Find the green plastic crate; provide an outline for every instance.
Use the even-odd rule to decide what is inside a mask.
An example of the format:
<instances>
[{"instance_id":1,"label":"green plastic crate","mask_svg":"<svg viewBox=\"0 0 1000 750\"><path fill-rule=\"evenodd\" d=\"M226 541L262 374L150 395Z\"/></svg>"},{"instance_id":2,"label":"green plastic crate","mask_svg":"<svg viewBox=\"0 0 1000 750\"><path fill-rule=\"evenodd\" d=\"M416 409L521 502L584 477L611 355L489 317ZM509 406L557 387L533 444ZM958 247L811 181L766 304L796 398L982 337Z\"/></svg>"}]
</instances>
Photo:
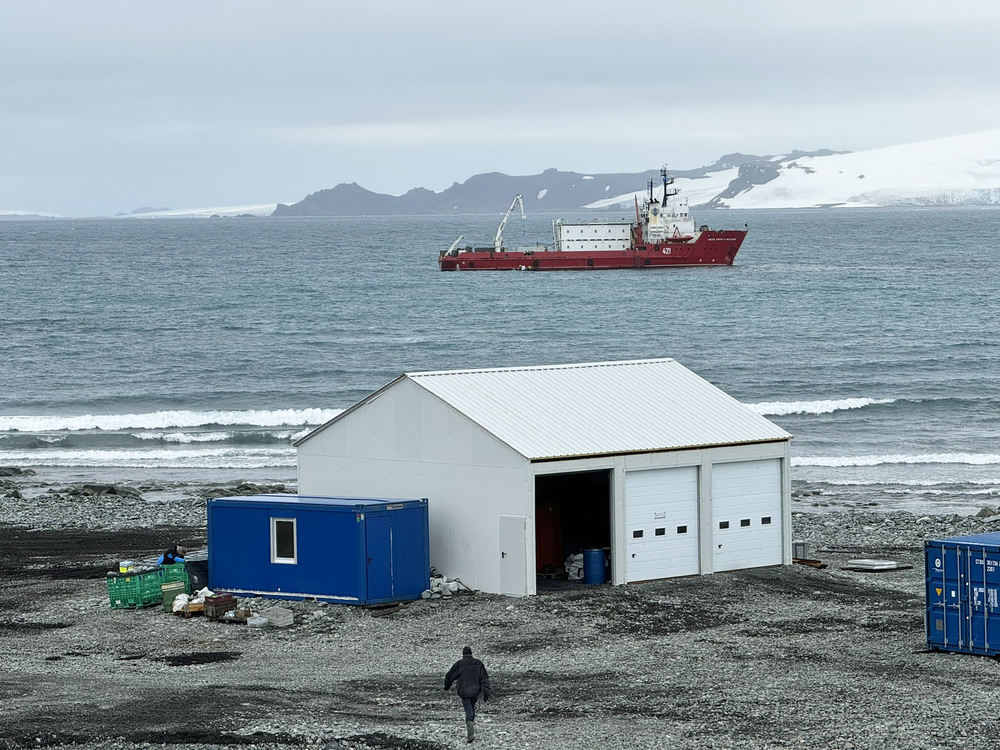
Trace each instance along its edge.
<instances>
[{"instance_id":1,"label":"green plastic crate","mask_svg":"<svg viewBox=\"0 0 1000 750\"><path fill-rule=\"evenodd\" d=\"M174 563L176 564L162 565L159 567L160 579L157 583L157 591L160 591L159 586L165 583L176 581L183 581L185 585L184 592L189 594L191 591L189 575L185 563Z\"/></svg>"},{"instance_id":2,"label":"green plastic crate","mask_svg":"<svg viewBox=\"0 0 1000 750\"><path fill-rule=\"evenodd\" d=\"M111 609L140 608L155 605L161 601L160 580L160 574L158 570L126 574L108 573L106 579Z\"/></svg>"}]
</instances>

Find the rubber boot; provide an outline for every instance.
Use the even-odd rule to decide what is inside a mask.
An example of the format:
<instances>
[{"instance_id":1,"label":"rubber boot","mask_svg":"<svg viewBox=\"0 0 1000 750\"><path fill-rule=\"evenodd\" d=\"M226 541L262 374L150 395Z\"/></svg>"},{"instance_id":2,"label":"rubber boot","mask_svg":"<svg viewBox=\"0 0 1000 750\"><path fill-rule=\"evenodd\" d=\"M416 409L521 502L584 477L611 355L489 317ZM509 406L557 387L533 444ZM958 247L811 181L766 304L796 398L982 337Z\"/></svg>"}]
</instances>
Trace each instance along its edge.
<instances>
[{"instance_id":1,"label":"rubber boot","mask_svg":"<svg viewBox=\"0 0 1000 750\"><path fill-rule=\"evenodd\" d=\"M468 720L466 721L467 728L467 742L472 743L475 738L475 726L474 721Z\"/></svg>"}]
</instances>

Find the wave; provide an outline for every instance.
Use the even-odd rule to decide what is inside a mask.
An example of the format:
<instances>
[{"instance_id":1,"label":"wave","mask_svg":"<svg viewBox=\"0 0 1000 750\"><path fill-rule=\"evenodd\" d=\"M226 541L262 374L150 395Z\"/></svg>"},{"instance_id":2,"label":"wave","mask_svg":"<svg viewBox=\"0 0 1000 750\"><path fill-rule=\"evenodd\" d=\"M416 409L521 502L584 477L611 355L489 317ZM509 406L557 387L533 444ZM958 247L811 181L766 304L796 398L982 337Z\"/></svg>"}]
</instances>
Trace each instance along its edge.
<instances>
[{"instance_id":1,"label":"wave","mask_svg":"<svg viewBox=\"0 0 1000 750\"><path fill-rule=\"evenodd\" d=\"M36 432L59 431L193 428L212 426L260 426L264 427L321 425L343 412L341 409L313 409L254 410L232 411L223 410L213 411L163 411L148 413L66 416L0 416L0 431Z\"/></svg>"},{"instance_id":2,"label":"wave","mask_svg":"<svg viewBox=\"0 0 1000 750\"><path fill-rule=\"evenodd\" d=\"M763 416L781 416L795 414L826 414L842 410L859 409L867 406L894 403L897 399L850 398L842 399L789 402L765 402L753 404L746 404L746 406Z\"/></svg>"},{"instance_id":3,"label":"wave","mask_svg":"<svg viewBox=\"0 0 1000 750\"><path fill-rule=\"evenodd\" d=\"M264 431L262 432L206 432L188 433L184 432L164 433L149 432L145 433L132 433L131 436L140 440L179 444L218 442L235 442L239 443L254 442L264 442L288 440L294 435L291 431Z\"/></svg>"},{"instance_id":4,"label":"wave","mask_svg":"<svg viewBox=\"0 0 1000 750\"><path fill-rule=\"evenodd\" d=\"M118 450L84 450L54 449L41 453L37 451L10 451L4 453L4 460L25 467L36 465L55 467L88 467L143 468L147 469L170 468L244 469L296 466L296 452L290 445L286 448L254 448L248 449L226 448L204 449Z\"/></svg>"},{"instance_id":5,"label":"wave","mask_svg":"<svg viewBox=\"0 0 1000 750\"><path fill-rule=\"evenodd\" d=\"M867 467L891 464L957 464L982 466L1000 464L1000 455L996 454L942 453L938 454L902 454L890 455L792 457L791 462L792 466L849 467Z\"/></svg>"},{"instance_id":6,"label":"wave","mask_svg":"<svg viewBox=\"0 0 1000 750\"><path fill-rule=\"evenodd\" d=\"M923 489L884 489L885 494L910 495L953 496L1000 496L1000 488L994 486L974 489L963 490Z\"/></svg>"},{"instance_id":7,"label":"wave","mask_svg":"<svg viewBox=\"0 0 1000 750\"><path fill-rule=\"evenodd\" d=\"M982 487L986 490L969 490L969 493L988 492L1000 485L1000 476L991 478L963 477L959 480L949 479L905 479L901 478L890 481L869 481L829 477L816 482L793 479L793 483L798 482L808 486L819 486L848 487L859 486L879 488L883 491L888 487L910 487L923 488L913 491L922 492L929 488L941 487L946 489L936 490L942 492L960 492L965 491L957 488L970 487Z\"/></svg>"}]
</instances>

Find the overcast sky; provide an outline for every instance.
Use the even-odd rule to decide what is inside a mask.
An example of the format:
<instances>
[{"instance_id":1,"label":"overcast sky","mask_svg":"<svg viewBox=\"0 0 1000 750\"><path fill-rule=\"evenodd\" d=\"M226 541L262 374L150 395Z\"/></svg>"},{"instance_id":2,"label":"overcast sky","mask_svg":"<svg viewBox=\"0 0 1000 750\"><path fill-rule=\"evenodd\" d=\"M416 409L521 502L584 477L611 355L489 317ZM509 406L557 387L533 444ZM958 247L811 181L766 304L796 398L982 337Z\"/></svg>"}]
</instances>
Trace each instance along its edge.
<instances>
[{"instance_id":1,"label":"overcast sky","mask_svg":"<svg viewBox=\"0 0 1000 750\"><path fill-rule=\"evenodd\" d=\"M73 216L110 215L143 206L186 208L294 201L342 182L355 182L373 191L399 194L417 185L438 191L478 173L536 174L549 167L578 172L637 172L667 164L680 170L702 166L727 153L779 154L795 149L861 150L1000 127L1000 3L995 0L814 2L810 0L584 0L562 1L372 0L365 2L189 2L0 0L0 210L27 210Z\"/></svg>"}]
</instances>

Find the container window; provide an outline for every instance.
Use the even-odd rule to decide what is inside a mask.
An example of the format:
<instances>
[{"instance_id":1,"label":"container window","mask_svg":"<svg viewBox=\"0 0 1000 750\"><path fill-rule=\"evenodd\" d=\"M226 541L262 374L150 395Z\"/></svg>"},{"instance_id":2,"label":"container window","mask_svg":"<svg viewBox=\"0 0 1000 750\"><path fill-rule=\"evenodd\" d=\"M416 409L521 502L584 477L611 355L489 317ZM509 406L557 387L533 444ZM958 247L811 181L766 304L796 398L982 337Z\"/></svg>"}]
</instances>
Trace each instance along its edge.
<instances>
[{"instance_id":1,"label":"container window","mask_svg":"<svg viewBox=\"0 0 1000 750\"><path fill-rule=\"evenodd\" d=\"M762 517L761 521L762 525L770 525L772 520L770 516L766 517Z\"/></svg>"},{"instance_id":2,"label":"container window","mask_svg":"<svg viewBox=\"0 0 1000 750\"><path fill-rule=\"evenodd\" d=\"M638 538L642 538L643 536L643 530L639 529L633 531L633 538L637 539Z\"/></svg>"},{"instance_id":3,"label":"container window","mask_svg":"<svg viewBox=\"0 0 1000 750\"><path fill-rule=\"evenodd\" d=\"M287 519L271 518L271 563L293 564L297 563L296 519Z\"/></svg>"},{"instance_id":4,"label":"container window","mask_svg":"<svg viewBox=\"0 0 1000 750\"><path fill-rule=\"evenodd\" d=\"M677 533L679 534L683 534L687 533L688 528L686 525L682 525L677 527Z\"/></svg>"},{"instance_id":5,"label":"container window","mask_svg":"<svg viewBox=\"0 0 1000 750\"><path fill-rule=\"evenodd\" d=\"M720 521L719 524L719 529L728 529L731 522L727 521Z\"/></svg>"},{"instance_id":6,"label":"container window","mask_svg":"<svg viewBox=\"0 0 1000 750\"><path fill-rule=\"evenodd\" d=\"M746 527L750 526L751 522L750 519L742 519L740 522L741 527Z\"/></svg>"},{"instance_id":7,"label":"container window","mask_svg":"<svg viewBox=\"0 0 1000 750\"><path fill-rule=\"evenodd\" d=\"M662 528L656 528L655 531L655 535L658 536L664 536L666 531L665 527L660 527Z\"/></svg>"}]
</instances>

